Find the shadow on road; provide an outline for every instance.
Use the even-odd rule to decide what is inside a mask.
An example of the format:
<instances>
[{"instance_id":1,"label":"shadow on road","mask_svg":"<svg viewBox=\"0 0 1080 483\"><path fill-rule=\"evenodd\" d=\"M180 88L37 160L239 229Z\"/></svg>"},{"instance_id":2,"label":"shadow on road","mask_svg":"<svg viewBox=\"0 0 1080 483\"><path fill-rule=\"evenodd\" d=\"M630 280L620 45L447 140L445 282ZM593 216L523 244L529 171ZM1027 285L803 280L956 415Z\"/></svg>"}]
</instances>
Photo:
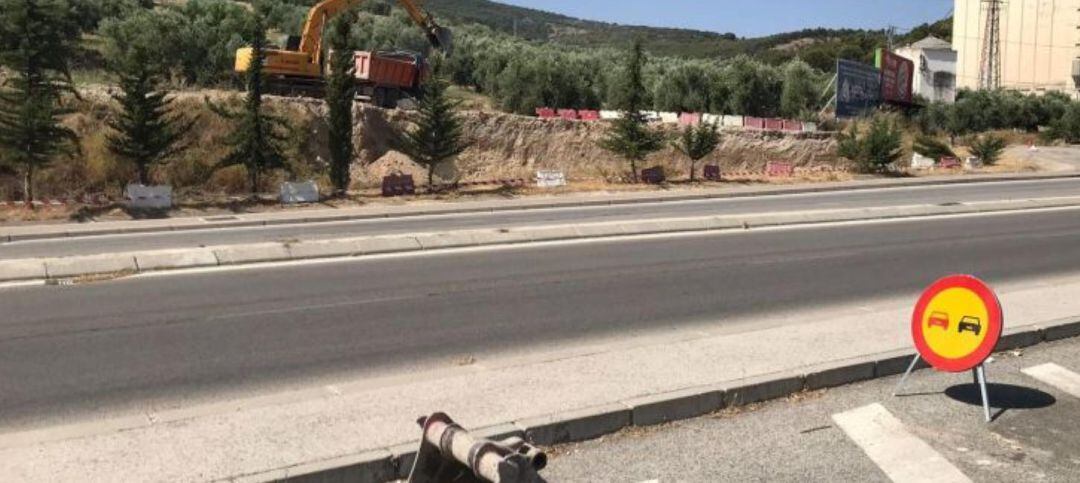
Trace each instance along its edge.
<instances>
[{"instance_id":1,"label":"shadow on road","mask_svg":"<svg viewBox=\"0 0 1080 483\"><path fill-rule=\"evenodd\" d=\"M999 410L992 416L992 420L996 420L1009 410L1018 409L1039 409L1051 406L1057 402L1056 398L1052 395L1037 389L1007 384L996 384L992 383L987 385L990 402L990 406ZM964 384L950 387L945 391L945 395L953 400L975 406L982 407L982 399L979 386L975 384Z\"/></svg>"}]
</instances>

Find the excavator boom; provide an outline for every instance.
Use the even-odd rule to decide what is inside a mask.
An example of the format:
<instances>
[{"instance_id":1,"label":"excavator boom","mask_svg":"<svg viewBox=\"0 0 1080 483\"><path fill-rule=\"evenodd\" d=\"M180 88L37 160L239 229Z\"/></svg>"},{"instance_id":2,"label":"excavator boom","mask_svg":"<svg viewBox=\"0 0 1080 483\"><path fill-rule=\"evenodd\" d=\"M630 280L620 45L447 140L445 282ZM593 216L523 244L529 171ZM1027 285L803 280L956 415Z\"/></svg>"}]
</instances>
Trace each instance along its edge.
<instances>
[{"instance_id":1,"label":"excavator boom","mask_svg":"<svg viewBox=\"0 0 1080 483\"><path fill-rule=\"evenodd\" d=\"M363 2L365 0L322 0L309 11L302 33L298 50L267 50L264 68L268 74L291 76L303 78L322 78L322 51L323 31L330 19L344 11ZM416 0L397 0L411 18L424 32L432 46L449 54L452 42L450 32L437 24L432 17L420 7ZM235 66L236 72L245 72L249 69L252 56L251 48L242 48L237 51Z\"/></svg>"}]
</instances>

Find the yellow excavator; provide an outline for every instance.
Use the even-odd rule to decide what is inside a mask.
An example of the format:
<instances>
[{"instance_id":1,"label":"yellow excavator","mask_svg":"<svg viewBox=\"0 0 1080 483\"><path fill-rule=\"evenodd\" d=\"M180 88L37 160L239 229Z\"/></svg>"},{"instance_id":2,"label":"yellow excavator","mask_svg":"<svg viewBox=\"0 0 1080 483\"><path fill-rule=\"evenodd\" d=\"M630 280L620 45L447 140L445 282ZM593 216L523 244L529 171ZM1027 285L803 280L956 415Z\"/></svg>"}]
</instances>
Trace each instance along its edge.
<instances>
[{"instance_id":1,"label":"yellow excavator","mask_svg":"<svg viewBox=\"0 0 1080 483\"><path fill-rule=\"evenodd\" d=\"M290 37L285 49L266 49L263 67L271 92L321 97L324 89L323 30L330 19L348 9L360 4L365 0L322 0L310 9L300 38ZM385 94L389 90L414 91L426 73L426 63L418 56L357 52L357 56L367 60L357 62L357 75L360 92L378 100L380 104L386 104L396 96ZM431 14L422 9L416 0L397 0L413 21L422 29L432 46L449 54L452 47L451 31L437 24ZM254 55L251 47L237 49L234 70L240 74L249 70Z\"/></svg>"}]
</instances>

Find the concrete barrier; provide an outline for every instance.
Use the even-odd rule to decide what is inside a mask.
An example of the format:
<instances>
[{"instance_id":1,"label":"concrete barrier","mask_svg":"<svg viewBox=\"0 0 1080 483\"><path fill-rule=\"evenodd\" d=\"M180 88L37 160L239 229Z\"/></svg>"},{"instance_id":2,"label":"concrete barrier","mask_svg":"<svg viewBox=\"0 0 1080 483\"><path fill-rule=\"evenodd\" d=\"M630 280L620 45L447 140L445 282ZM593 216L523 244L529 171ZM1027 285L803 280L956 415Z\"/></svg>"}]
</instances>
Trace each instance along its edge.
<instances>
[{"instance_id":1,"label":"concrete barrier","mask_svg":"<svg viewBox=\"0 0 1080 483\"><path fill-rule=\"evenodd\" d=\"M743 116L738 116L724 115L723 118L722 125L725 127L733 127L740 128L744 127L745 120Z\"/></svg>"},{"instance_id":2,"label":"concrete barrier","mask_svg":"<svg viewBox=\"0 0 1080 483\"><path fill-rule=\"evenodd\" d=\"M577 233L579 238L594 238L626 235L621 224L599 224L595 225L580 225L573 227Z\"/></svg>"},{"instance_id":3,"label":"concrete barrier","mask_svg":"<svg viewBox=\"0 0 1080 483\"><path fill-rule=\"evenodd\" d=\"M818 390L845 385L874 378L877 362L875 357L870 357L860 361L847 361L831 364L825 367L813 369L805 375L805 386L807 390Z\"/></svg>"},{"instance_id":4,"label":"concrete barrier","mask_svg":"<svg viewBox=\"0 0 1080 483\"><path fill-rule=\"evenodd\" d=\"M606 110L600 110L600 118L603 120L612 120L619 119L622 115L622 113L618 111Z\"/></svg>"},{"instance_id":5,"label":"concrete barrier","mask_svg":"<svg viewBox=\"0 0 1080 483\"><path fill-rule=\"evenodd\" d=\"M395 237L379 237L363 239L358 240L358 246L361 253L366 255L377 254L416 251L423 250L422 246L416 238L412 236L397 236Z\"/></svg>"},{"instance_id":6,"label":"concrete barrier","mask_svg":"<svg viewBox=\"0 0 1080 483\"><path fill-rule=\"evenodd\" d=\"M579 237L578 233L573 226L555 226L553 227L542 227L534 228L529 230L530 239L535 242L539 242L574 239Z\"/></svg>"},{"instance_id":7,"label":"concrete barrier","mask_svg":"<svg viewBox=\"0 0 1080 483\"><path fill-rule=\"evenodd\" d=\"M625 400L622 403L631 408L633 426L646 426L693 418L714 412L722 408L725 400L726 389L716 387L714 388L695 388L647 396Z\"/></svg>"},{"instance_id":8,"label":"concrete barrier","mask_svg":"<svg viewBox=\"0 0 1080 483\"><path fill-rule=\"evenodd\" d=\"M630 425L631 421L631 411L625 404L615 403L571 412L522 420L514 423L525 432L527 440L537 445L546 446L587 440L618 431Z\"/></svg>"},{"instance_id":9,"label":"concrete barrier","mask_svg":"<svg viewBox=\"0 0 1080 483\"><path fill-rule=\"evenodd\" d=\"M658 115L660 122L667 124L677 124L679 121L679 114L671 112L659 112Z\"/></svg>"},{"instance_id":10,"label":"concrete barrier","mask_svg":"<svg viewBox=\"0 0 1080 483\"><path fill-rule=\"evenodd\" d=\"M157 251L138 253L134 254L137 270L141 272L148 271L203 267L214 266L218 265L218 260L212 250L207 248L199 248L195 249L188 249Z\"/></svg>"},{"instance_id":11,"label":"concrete barrier","mask_svg":"<svg viewBox=\"0 0 1080 483\"><path fill-rule=\"evenodd\" d=\"M147 186L135 184L129 184L125 190L125 196L128 200L128 204L131 208L140 209L166 210L172 207L172 186Z\"/></svg>"},{"instance_id":12,"label":"concrete barrier","mask_svg":"<svg viewBox=\"0 0 1080 483\"><path fill-rule=\"evenodd\" d=\"M341 257L357 256L362 254L362 250L358 239L351 239L323 240L307 241L288 244L287 248L291 259L307 259Z\"/></svg>"},{"instance_id":13,"label":"concrete barrier","mask_svg":"<svg viewBox=\"0 0 1080 483\"><path fill-rule=\"evenodd\" d=\"M358 482L368 482L379 483L394 480L397 472L393 460L393 456L388 450L380 449L359 454L339 457L327 460L304 464L257 474L231 479L232 483L261 483L269 481L295 483Z\"/></svg>"},{"instance_id":14,"label":"concrete barrier","mask_svg":"<svg viewBox=\"0 0 1080 483\"><path fill-rule=\"evenodd\" d=\"M89 275L137 271L135 257L131 254L106 254L104 255L82 256L49 259L45 260L46 273L48 278L65 278Z\"/></svg>"},{"instance_id":15,"label":"concrete barrier","mask_svg":"<svg viewBox=\"0 0 1080 483\"><path fill-rule=\"evenodd\" d=\"M46 266L43 260L27 259L25 260L0 260L0 281L38 280L47 278Z\"/></svg>"},{"instance_id":16,"label":"concrete barrier","mask_svg":"<svg viewBox=\"0 0 1080 483\"><path fill-rule=\"evenodd\" d=\"M314 181L310 180L305 182L286 182L281 184L280 189L280 203L285 204L319 203L320 199L320 194L318 184Z\"/></svg>"},{"instance_id":17,"label":"concrete barrier","mask_svg":"<svg viewBox=\"0 0 1080 483\"><path fill-rule=\"evenodd\" d=\"M220 265L225 265L272 262L289 260L291 257L287 246L282 243L263 243L261 244L234 246L228 246L215 248L214 253L217 258Z\"/></svg>"},{"instance_id":18,"label":"concrete barrier","mask_svg":"<svg viewBox=\"0 0 1080 483\"><path fill-rule=\"evenodd\" d=\"M741 406L775 399L803 391L805 384L805 377L800 373L784 373L750 378L735 382L727 388L725 395L725 406Z\"/></svg>"},{"instance_id":19,"label":"concrete barrier","mask_svg":"<svg viewBox=\"0 0 1080 483\"><path fill-rule=\"evenodd\" d=\"M467 247L472 246L476 246L478 243L476 238L472 232L460 232L456 233L452 232L450 233L428 234L417 235L416 239L424 250Z\"/></svg>"}]
</instances>

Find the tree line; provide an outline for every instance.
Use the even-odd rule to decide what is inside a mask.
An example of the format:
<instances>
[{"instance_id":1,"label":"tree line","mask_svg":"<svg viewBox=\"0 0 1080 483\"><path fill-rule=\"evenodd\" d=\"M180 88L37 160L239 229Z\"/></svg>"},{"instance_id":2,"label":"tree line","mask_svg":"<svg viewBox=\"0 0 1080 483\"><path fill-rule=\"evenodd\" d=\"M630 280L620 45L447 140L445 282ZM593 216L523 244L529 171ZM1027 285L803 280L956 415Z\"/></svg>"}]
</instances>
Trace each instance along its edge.
<instances>
[{"instance_id":1,"label":"tree line","mask_svg":"<svg viewBox=\"0 0 1080 483\"><path fill-rule=\"evenodd\" d=\"M5 74L0 89L0 167L22 174L24 201L34 201L34 175L72 153L77 147L76 135L61 122L71 111L71 99L80 97L72 82L71 68L84 28L68 0L0 0L0 70ZM132 166L140 183L151 184L153 170L187 149L187 134L198 120L175 110L169 92L172 76L184 74L184 66L173 63L174 56L161 56L161 31L145 27L169 16L134 4L125 17L101 20L101 28L110 33L105 46L106 68L116 78L115 117L108 124L107 146L114 156ZM214 164L214 170L243 165L253 194L257 194L266 173L286 166L282 145L291 126L265 105L263 98L264 78L262 64L269 44L265 34L272 11L257 7L252 13L241 9L235 24L253 50L253 63L242 81L247 92L242 106L230 108L205 100L211 112L228 120L231 130L224 139L230 151ZM333 68L327 87L331 151L329 173L335 193L344 193L350 185L349 170L354 156L352 107L355 100L351 52L356 49L350 33L356 19L351 13L335 19L328 28L328 47L335 51L329 60ZM456 103L446 98L446 82L437 77L425 84L425 95L420 101L417 127L402 134L400 149L419 163L429 166L429 183L436 166L466 149ZM200 0L195 0L186 6L198 10Z\"/></svg>"}]
</instances>

